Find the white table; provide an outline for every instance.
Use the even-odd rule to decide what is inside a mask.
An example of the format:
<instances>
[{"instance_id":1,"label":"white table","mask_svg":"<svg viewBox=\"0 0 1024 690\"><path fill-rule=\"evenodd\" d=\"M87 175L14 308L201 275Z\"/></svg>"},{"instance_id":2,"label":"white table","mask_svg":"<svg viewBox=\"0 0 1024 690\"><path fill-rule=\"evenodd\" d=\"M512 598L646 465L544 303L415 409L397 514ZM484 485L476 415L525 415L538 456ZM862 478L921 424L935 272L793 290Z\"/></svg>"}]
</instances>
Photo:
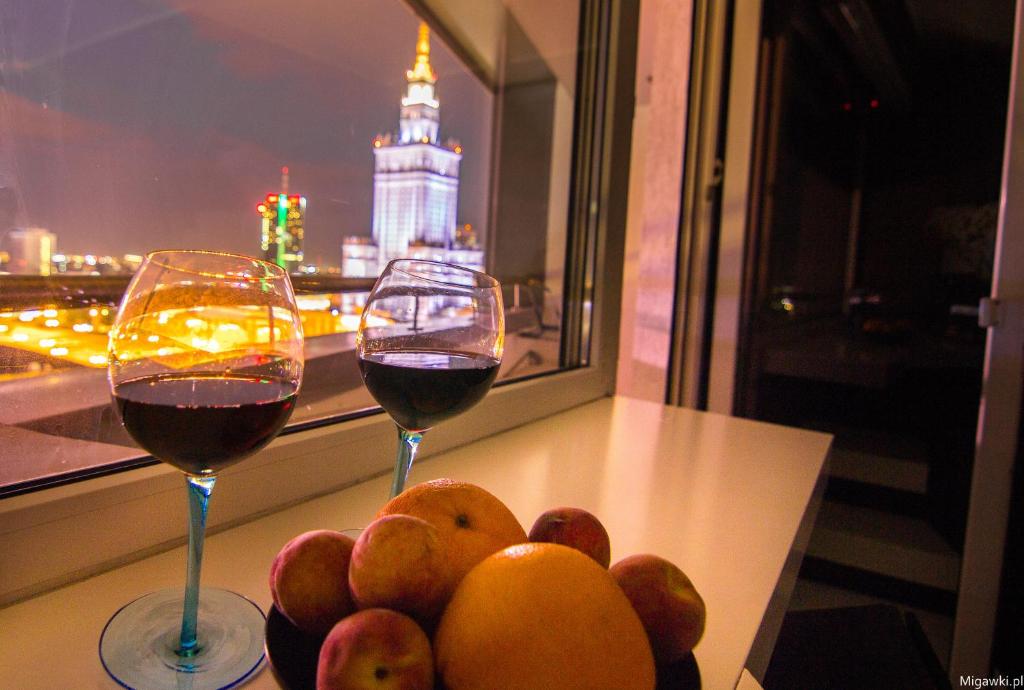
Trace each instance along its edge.
<instances>
[{"instance_id":1,"label":"white table","mask_svg":"<svg viewBox=\"0 0 1024 690\"><path fill-rule=\"evenodd\" d=\"M622 398L610 397L419 462L412 472L410 483L446 475L479 484L504 500L528 530L541 511L564 504L590 510L604 522L611 537L613 562L632 553L653 552L674 561L689 575L708 604L707 632L695 652L706 690L735 687L746 665L760 678L774 642L818 506L830 438L826 435ZM0 686L12 688L115 688L97 658L97 638L108 617L125 602L149 590L183 585L185 552L177 548L0 610ZM267 608L271 604L266 575L276 551L291 537L313 528L351 528L365 525L386 498L390 477L382 477L210 536L206 541L203 584L234 589ZM266 668L245 687L277 687Z\"/></svg>"}]
</instances>

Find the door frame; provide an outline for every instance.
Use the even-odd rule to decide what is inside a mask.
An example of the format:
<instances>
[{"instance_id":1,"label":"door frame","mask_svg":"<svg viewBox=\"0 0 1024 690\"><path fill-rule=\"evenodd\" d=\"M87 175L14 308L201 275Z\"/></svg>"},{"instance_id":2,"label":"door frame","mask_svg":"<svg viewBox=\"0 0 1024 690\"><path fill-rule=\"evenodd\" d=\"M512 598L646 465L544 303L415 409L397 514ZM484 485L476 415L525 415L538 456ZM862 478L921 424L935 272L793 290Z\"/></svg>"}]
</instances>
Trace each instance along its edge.
<instances>
[{"instance_id":1,"label":"door frame","mask_svg":"<svg viewBox=\"0 0 1024 690\"><path fill-rule=\"evenodd\" d=\"M1014 466L1017 451L1024 369L1024 269L1024 201L1024 11L1017 1L998 223L991 295L997 302L998 324L988 330L969 502L949 673L955 687L961 676L987 677L990 672ZM738 308L738 295L730 286L742 285L744 267L750 259L749 234L753 196L751 188L758 80L757 65L761 51L762 0L735 0L727 101L728 105L721 221L718 229L691 223L690 233L719 232L718 247L736 249L719 252L713 298L713 340L707 382L700 408L735 415L735 386L738 377L737 349L743 317ZM696 388L701 357L680 357L687 349L693 353L696 328L692 318L689 330L689 338L676 338L676 374L670 385L669 402L694 406L702 396ZM691 314L704 312L700 304L687 304L686 294L677 296L677 309L688 307Z\"/></svg>"},{"instance_id":2,"label":"door frame","mask_svg":"<svg viewBox=\"0 0 1024 690\"><path fill-rule=\"evenodd\" d=\"M996 323L988 330L968 511L949 673L954 686L959 686L960 676L988 677L990 670L1008 521L1014 465L1017 451L1024 363L1024 253L1024 45L1022 41L1022 3L1017 2L1016 11L999 214L996 236L991 297L995 301Z\"/></svg>"}]
</instances>

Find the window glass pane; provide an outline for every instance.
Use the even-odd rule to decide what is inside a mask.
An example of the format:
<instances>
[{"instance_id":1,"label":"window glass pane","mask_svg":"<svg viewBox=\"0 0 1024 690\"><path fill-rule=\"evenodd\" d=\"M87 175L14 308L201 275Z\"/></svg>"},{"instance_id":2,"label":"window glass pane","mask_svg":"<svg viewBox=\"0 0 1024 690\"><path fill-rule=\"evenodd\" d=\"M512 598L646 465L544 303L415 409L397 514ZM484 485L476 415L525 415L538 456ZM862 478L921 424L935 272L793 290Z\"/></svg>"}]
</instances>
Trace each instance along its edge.
<instances>
[{"instance_id":1,"label":"window glass pane","mask_svg":"<svg viewBox=\"0 0 1024 690\"><path fill-rule=\"evenodd\" d=\"M0 226L0 493L37 481L130 462L140 455L110 406L106 372L106 336L122 294L144 253L158 248L206 248L263 257L287 267L294 277L307 336L307 372L293 424L328 419L374 406L355 366L354 333L365 294L386 261L400 256L444 260L490 272L504 284L507 336L501 380L554 371L559 365L575 97L578 9L575 3L432 1L412 8L400 0L272 3L265 0L9 0L0 11Z\"/></svg>"}]
</instances>

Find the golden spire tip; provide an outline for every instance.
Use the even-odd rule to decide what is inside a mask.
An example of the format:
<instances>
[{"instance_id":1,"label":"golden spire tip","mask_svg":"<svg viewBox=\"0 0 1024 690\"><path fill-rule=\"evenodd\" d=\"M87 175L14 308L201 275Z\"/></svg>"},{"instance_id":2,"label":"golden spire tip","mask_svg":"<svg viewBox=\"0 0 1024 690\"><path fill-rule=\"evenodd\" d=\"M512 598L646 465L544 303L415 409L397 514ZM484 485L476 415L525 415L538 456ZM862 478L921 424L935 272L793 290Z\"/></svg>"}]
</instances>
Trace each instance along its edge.
<instances>
[{"instance_id":1,"label":"golden spire tip","mask_svg":"<svg viewBox=\"0 0 1024 690\"><path fill-rule=\"evenodd\" d=\"M416 58L413 69L407 71L407 80L410 82L427 82L432 84L436 82L437 78L435 73L429 61L430 51L429 28L426 22L421 22L419 26L418 40L416 46Z\"/></svg>"}]
</instances>

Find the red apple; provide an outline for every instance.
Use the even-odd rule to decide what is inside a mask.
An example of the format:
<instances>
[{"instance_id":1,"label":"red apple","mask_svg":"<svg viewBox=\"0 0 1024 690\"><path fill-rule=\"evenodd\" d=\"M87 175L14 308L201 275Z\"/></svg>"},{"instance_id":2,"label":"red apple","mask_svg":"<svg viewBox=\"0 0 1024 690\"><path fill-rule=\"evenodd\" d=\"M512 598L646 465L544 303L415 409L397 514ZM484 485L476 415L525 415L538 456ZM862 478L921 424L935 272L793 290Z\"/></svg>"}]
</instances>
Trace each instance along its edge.
<instances>
[{"instance_id":1,"label":"red apple","mask_svg":"<svg viewBox=\"0 0 1024 690\"><path fill-rule=\"evenodd\" d=\"M659 665L672 663L686 656L700 640L704 632L706 616L705 604L689 579L679 568L662 558L647 553L628 557L612 566L610 571L633 605L647 633L655 658Z\"/></svg>"},{"instance_id":2,"label":"red apple","mask_svg":"<svg viewBox=\"0 0 1024 690\"><path fill-rule=\"evenodd\" d=\"M446 551L442 545L436 528L424 520L408 515L396 514L379 518L370 524L359 537L355 544L348 576L350 590L359 609L383 607L404 613L425 624L429 624L440 615L451 594L449 565Z\"/></svg>"},{"instance_id":3,"label":"red apple","mask_svg":"<svg viewBox=\"0 0 1024 690\"><path fill-rule=\"evenodd\" d=\"M426 634L412 619L400 613L386 609L374 608L357 612L337 623L325 639L321 648L317 670L317 690L359 690L368 689L409 690L432 690L434 683L432 651Z\"/></svg>"},{"instance_id":4,"label":"red apple","mask_svg":"<svg viewBox=\"0 0 1024 690\"><path fill-rule=\"evenodd\" d=\"M348 536L332 530L316 530L301 534L288 542L275 557L270 572L270 587L274 605L299 629L314 635L324 635L340 620L354 611L355 607L348 588L348 569L355 541Z\"/></svg>"},{"instance_id":5,"label":"red apple","mask_svg":"<svg viewBox=\"0 0 1024 690\"><path fill-rule=\"evenodd\" d=\"M562 544L576 549L591 557L603 567L608 568L610 561L610 543L608 534L604 527L594 515L582 509L569 507L560 507L545 512L536 521L531 529L528 537L530 542L546 542Z\"/></svg>"}]
</instances>

